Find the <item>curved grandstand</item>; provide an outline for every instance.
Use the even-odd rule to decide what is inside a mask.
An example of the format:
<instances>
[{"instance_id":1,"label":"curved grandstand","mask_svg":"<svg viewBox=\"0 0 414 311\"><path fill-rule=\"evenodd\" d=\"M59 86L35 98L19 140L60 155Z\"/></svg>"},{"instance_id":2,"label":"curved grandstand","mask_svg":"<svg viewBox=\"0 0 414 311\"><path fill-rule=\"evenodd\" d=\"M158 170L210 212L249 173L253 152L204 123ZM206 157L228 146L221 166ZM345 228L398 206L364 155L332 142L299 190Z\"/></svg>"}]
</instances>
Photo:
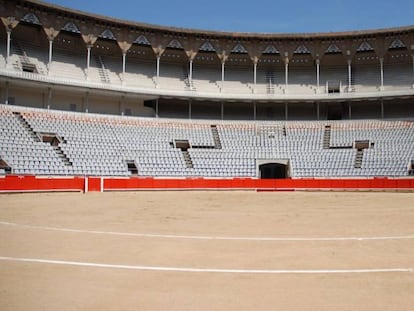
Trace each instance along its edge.
<instances>
[{"instance_id":1,"label":"curved grandstand","mask_svg":"<svg viewBox=\"0 0 414 311\"><path fill-rule=\"evenodd\" d=\"M414 26L366 31L306 34L264 34L219 32L172 28L124 21L73 10L33 0L10 1L0 0L0 16L4 26L0 32L0 81L2 104L0 108L0 167L2 174L109 176L253 178L352 177L404 177L413 173L414 149Z\"/></svg>"}]
</instances>

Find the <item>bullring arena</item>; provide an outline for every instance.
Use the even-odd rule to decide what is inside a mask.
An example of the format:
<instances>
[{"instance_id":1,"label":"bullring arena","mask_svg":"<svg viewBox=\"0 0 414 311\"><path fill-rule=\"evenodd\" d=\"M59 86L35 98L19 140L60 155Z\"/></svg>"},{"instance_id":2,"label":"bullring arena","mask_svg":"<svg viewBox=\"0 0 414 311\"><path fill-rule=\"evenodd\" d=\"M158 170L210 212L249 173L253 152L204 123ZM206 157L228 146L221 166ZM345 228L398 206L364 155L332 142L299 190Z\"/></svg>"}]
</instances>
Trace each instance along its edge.
<instances>
[{"instance_id":1,"label":"bullring arena","mask_svg":"<svg viewBox=\"0 0 414 311\"><path fill-rule=\"evenodd\" d=\"M414 300L414 26L384 29L301 34L239 33L177 28L126 21L71 9L36 0L0 0L0 111L0 310L413 310Z\"/></svg>"},{"instance_id":2,"label":"bullring arena","mask_svg":"<svg viewBox=\"0 0 414 311\"><path fill-rule=\"evenodd\" d=\"M59 309L82 310L264 310L273 309L296 310L411 310L414 300L414 277L413 273L414 251L414 213L412 193L356 192L203 192L146 192L71 194L21 194L2 195L0 231L2 236L0 265L2 310L52 310Z\"/></svg>"}]
</instances>

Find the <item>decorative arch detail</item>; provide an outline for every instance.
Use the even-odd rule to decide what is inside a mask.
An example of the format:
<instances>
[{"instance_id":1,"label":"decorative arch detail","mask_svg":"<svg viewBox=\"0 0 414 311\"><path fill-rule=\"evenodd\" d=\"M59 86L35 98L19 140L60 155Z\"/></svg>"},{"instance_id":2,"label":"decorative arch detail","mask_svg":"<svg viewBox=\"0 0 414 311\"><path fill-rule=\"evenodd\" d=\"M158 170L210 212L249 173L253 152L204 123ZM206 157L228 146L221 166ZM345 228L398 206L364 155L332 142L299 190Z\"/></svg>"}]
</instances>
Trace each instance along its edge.
<instances>
[{"instance_id":1,"label":"decorative arch detail","mask_svg":"<svg viewBox=\"0 0 414 311\"><path fill-rule=\"evenodd\" d=\"M233 48L231 51L233 53L241 54L245 54L249 52L247 50L241 43L237 43Z\"/></svg>"},{"instance_id":2,"label":"decorative arch detail","mask_svg":"<svg viewBox=\"0 0 414 311\"><path fill-rule=\"evenodd\" d=\"M79 33L77 34L81 33L79 29L76 24L73 23L73 22L69 22L67 23L63 26L61 30L68 31L66 32Z\"/></svg>"},{"instance_id":3,"label":"decorative arch detail","mask_svg":"<svg viewBox=\"0 0 414 311\"><path fill-rule=\"evenodd\" d=\"M138 36L136 39L135 39L133 43L140 45L147 45L147 46L151 45L151 44L147 38L143 35Z\"/></svg>"},{"instance_id":4,"label":"decorative arch detail","mask_svg":"<svg viewBox=\"0 0 414 311\"><path fill-rule=\"evenodd\" d=\"M26 16L25 14L21 20L22 21L33 24L40 25L41 25L39 18L33 13L27 13Z\"/></svg>"},{"instance_id":5,"label":"decorative arch detail","mask_svg":"<svg viewBox=\"0 0 414 311\"><path fill-rule=\"evenodd\" d=\"M399 49L406 48L405 44L399 39L398 38L394 40L393 40L389 47L389 49Z\"/></svg>"},{"instance_id":6,"label":"decorative arch detail","mask_svg":"<svg viewBox=\"0 0 414 311\"><path fill-rule=\"evenodd\" d=\"M99 37L102 38L112 40L116 40L116 38L113 33L110 29L105 29L100 35Z\"/></svg>"},{"instance_id":7,"label":"decorative arch detail","mask_svg":"<svg viewBox=\"0 0 414 311\"><path fill-rule=\"evenodd\" d=\"M326 50L325 53L328 54L337 54L342 52L340 48L335 44L330 44Z\"/></svg>"},{"instance_id":8,"label":"decorative arch detail","mask_svg":"<svg viewBox=\"0 0 414 311\"><path fill-rule=\"evenodd\" d=\"M302 44L298 46L294 52L294 54L311 54L310 50L303 44Z\"/></svg>"},{"instance_id":9,"label":"decorative arch detail","mask_svg":"<svg viewBox=\"0 0 414 311\"><path fill-rule=\"evenodd\" d=\"M263 51L262 53L265 54L280 54L280 51L273 45L268 45Z\"/></svg>"},{"instance_id":10,"label":"decorative arch detail","mask_svg":"<svg viewBox=\"0 0 414 311\"><path fill-rule=\"evenodd\" d=\"M366 41L365 41L361 43L357 49L357 52L365 52L372 51L374 50L372 46Z\"/></svg>"},{"instance_id":11,"label":"decorative arch detail","mask_svg":"<svg viewBox=\"0 0 414 311\"><path fill-rule=\"evenodd\" d=\"M183 49L183 44L182 46L181 42L176 39L172 39L174 40L171 40L167 46L167 47L177 49Z\"/></svg>"},{"instance_id":12,"label":"decorative arch detail","mask_svg":"<svg viewBox=\"0 0 414 311\"><path fill-rule=\"evenodd\" d=\"M216 52L216 50L212 44L210 43L212 42L207 41L203 43L199 49L199 51L212 52Z\"/></svg>"}]
</instances>

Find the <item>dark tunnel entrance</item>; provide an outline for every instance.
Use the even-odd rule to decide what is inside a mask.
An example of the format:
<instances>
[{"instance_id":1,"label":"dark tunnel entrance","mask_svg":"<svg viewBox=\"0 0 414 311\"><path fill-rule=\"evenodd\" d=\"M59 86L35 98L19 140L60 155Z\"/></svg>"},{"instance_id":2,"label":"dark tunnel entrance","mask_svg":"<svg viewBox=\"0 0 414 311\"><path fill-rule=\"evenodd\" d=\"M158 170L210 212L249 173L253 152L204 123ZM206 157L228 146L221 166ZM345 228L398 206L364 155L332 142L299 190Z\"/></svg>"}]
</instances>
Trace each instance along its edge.
<instances>
[{"instance_id":1,"label":"dark tunnel entrance","mask_svg":"<svg viewBox=\"0 0 414 311\"><path fill-rule=\"evenodd\" d=\"M260 165L259 166L259 178L264 179L284 179L288 178L288 164L276 163L268 163Z\"/></svg>"}]
</instances>

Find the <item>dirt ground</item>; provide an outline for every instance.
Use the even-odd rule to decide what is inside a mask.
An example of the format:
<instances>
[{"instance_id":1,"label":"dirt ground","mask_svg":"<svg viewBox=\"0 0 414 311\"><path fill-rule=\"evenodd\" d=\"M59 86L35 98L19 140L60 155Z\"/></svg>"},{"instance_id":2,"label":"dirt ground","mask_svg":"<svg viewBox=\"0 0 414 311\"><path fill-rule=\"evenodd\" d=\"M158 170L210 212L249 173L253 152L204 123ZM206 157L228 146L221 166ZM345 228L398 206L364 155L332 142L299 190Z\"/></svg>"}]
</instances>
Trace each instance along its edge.
<instances>
[{"instance_id":1,"label":"dirt ground","mask_svg":"<svg viewBox=\"0 0 414 311\"><path fill-rule=\"evenodd\" d=\"M167 192L7 194L0 195L0 304L0 310L253 310L414 310L414 272L406 270L414 268L414 193L286 192ZM380 272L356 273L361 270L386 269ZM146 269L149 267L174 268L170 271ZM142 267L142 269L124 269L119 266ZM297 270L320 273L288 273ZM93 264L74 266L72 262ZM339 269L344 273L331 273ZM397 272L389 269L406 269ZM61 265L54 261L65 261ZM31 260L22 262L19 258Z\"/></svg>"}]
</instances>

